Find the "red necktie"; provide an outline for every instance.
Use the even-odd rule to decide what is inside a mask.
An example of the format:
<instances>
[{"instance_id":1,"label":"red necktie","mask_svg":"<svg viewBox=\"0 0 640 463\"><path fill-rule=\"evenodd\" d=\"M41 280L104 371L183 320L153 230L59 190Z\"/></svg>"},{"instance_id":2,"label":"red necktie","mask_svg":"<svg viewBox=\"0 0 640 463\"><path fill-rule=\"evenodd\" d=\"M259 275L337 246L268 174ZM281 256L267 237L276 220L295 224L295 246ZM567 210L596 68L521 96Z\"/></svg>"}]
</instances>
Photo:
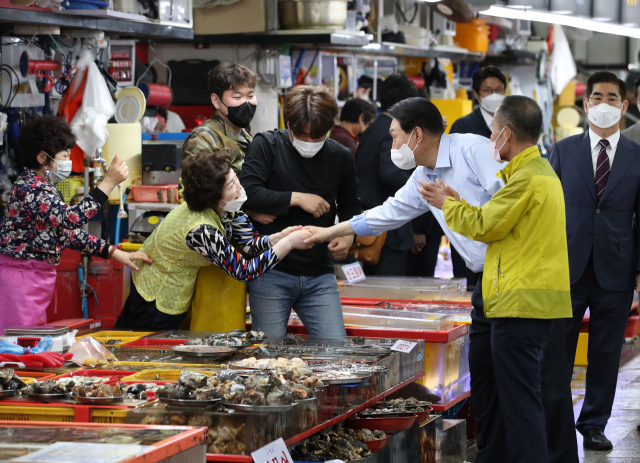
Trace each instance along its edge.
<instances>
[{"instance_id":1,"label":"red necktie","mask_svg":"<svg viewBox=\"0 0 640 463\"><path fill-rule=\"evenodd\" d=\"M610 172L610 161L606 151L610 141L603 139L599 140L600 150L597 160L595 178L595 183L598 203L601 199L607 184Z\"/></svg>"}]
</instances>

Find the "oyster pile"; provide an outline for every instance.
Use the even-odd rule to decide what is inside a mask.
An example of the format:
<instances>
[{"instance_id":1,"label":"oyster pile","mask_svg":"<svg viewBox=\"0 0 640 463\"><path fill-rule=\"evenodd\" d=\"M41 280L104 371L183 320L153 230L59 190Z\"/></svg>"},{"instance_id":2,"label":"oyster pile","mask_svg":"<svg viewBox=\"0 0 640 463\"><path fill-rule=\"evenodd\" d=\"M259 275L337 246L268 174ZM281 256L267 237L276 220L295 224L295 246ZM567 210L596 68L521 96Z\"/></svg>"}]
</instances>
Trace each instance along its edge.
<instances>
[{"instance_id":1,"label":"oyster pile","mask_svg":"<svg viewBox=\"0 0 640 463\"><path fill-rule=\"evenodd\" d=\"M280 369L261 372L243 377L232 373L225 376L221 375L221 383L218 389L226 401L238 404L259 406L272 405L290 405L296 400L313 397L313 387L317 381L303 376L297 376L292 370Z\"/></svg>"},{"instance_id":2,"label":"oyster pile","mask_svg":"<svg viewBox=\"0 0 640 463\"><path fill-rule=\"evenodd\" d=\"M410 408L414 409L417 407L427 407L433 403L426 401L421 401L413 397L406 399L400 398L384 401L377 404L377 408Z\"/></svg>"},{"instance_id":3,"label":"oyster pile","mask_svg":"<svg viewBox=\"0 0 640 463\"><path fill-rule=\"evenodd\" d=\"M217 454L245 455L246 425L243 423L237 427L231 426L225 426L221 424L213 428L209 428L208 445L207 452Z\"/></svg>"},{"instance_id":4,"label":"oyster pile","mask_svg":"<svg viewBox=\"0 0 640 463\"><path fill-rule=\"evenodd\" d=\"M64 394L70 391L58 384L57 380L45 380L43 381L39 381L32 384L27 387L24 392L28 394Z\"/></svg>"},{"instance_id":5,"label":"oyster pile","mask_svg":"<svg viewBox=\"0 0 640 463\"><path fill-rule=\"evenodd\" d=\"M4 368L0 370L0 391L13 390L21 390L27 386L21 378L14 374L14 370L10 368Z\"/></svg>"},{"instance_id":6,"label":"oyster pile","mask_svg":"<svg viewBox=\"0 0 640 463\"><path fill-rule=\"evenodd\" d=\"M287 333L286 335L280 342L281 345L294 345L298 344L303 343L305 342L304 338L301 337L290 333Z\"/></svg>"},{"instance_id":7,"label":"oyster pile","mask_svg":"<svg viewBox=\"0 0 640 463\"><path fill-rule=\"evenodd\" d=\"M112 386L110 386L104 383L93 383L91 384L74 386L72 390L72 394L77 397L90 397L99 398L122 397L124 393L123 390L119 384Z\"/></svg>"},{"instance_id":8,"label":"oyster pile","mask_svg":"<svg viewBox=\"0 0 640 463\"><path fill-rule=\"evenodd\" d=\"M211 335L203 338L198 338L185 342L186 345L222 346L230 347L251 345L257 342L265 339L265 334L261 331L251 331L247 332L239 329L227 333Z\"/></svg>"},{"instance_id":9,"label":"oyster pile","mask_svg":"<svg viewBox=\"0 0 640 463\"><path fill-rule=\"evenodd\" d=\"M217 389L219 381L215 375L209 376L194 372L188 371L183 371L177 383L169 383L165 385L157 390L156 396L162 398L185 400L192 400L209 401L221 398L221 394Z\"/></svg>"},{"instance_id":10,"label":"oyster pile","mask_svg":"<svg viewBox=\"0 0 640 463\"><path fill-rule=\"evenodd\" d=\"M322 462L335 459L346 460L356 460L366 458L372 454L364 442L355 438L356 431L348 429L338 429L336 430L326 430L309 438L298 444L292 453L292 457L296 460L311 462Z\"/></svg>"},{"instance_id":11,"label":"oyster pile","mask_svg":"<svg viewBox=\"0 0 640 463\"><path fill-rule=\"evenodd\" d=\"M275 369L278 367L289 369L295 368L306 367L307 365L302 359L298 358L289 359L284 357L274 358L258 359L255 357L250 357L237 361L231 365L244 368L255 368L263 370L268 370Z\"/></svg>"},{"instance_id":12,"label":"oyster pile","mask_svg":"<svg viewBox=\"0 0 640 463\"><path fill-rule=\"evenodd\" d=\"M151 383L138 383L130 385L122 384L122 385L125 390L126 398L132 399L143 400L147 399L148 395L148 392L155 392L159 389L158 385Z\"/></svg>"}]
</instances>

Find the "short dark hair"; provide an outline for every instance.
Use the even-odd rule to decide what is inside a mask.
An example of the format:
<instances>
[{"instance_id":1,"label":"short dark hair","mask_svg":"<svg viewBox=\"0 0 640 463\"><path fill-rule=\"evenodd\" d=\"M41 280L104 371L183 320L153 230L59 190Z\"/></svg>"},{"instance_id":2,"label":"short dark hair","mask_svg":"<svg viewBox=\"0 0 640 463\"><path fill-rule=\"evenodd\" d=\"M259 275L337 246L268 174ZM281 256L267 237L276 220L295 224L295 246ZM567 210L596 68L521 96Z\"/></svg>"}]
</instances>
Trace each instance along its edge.
<instances>
[{"instance_id":1,"label":"short dark hair","mask_svg":"<svg viewBox=\"0 0 640 463\"><path fill-rule=\"evenodd\" d=\"M62 117L46 115L36 119L22 127L21 131L17 139L22 159L25 167L34 170L40 169L42 165L37 158L40 152L45 152L53 159L58 152L72 149L76 143L76 137L73 133L69 124ZM53 161L48 158L43 166L50 166Z\"/></svg>"},{"instance_id":2,"label":"short dark hair","mask_svg":"<svg viewBox=\"0 0 640 463\"><path fill-rule=\"evenodd\" d=\"M496 111L495 117L501 125L508 126L519 142L536 144L542 129L542 112L537 102L531 98L523 96L506 96Z\"/></svg>"},{"instance_id":3,"label":"short dark hair","mask_svg":"<svg viewBox=\"0 0 640 463\"><path fill-rule=\"evenodd\" d=\"M415 97L406 99L394 105L388 112L395 119L397 119L402 129L406 133L410 133L414 128L419 127L425 132L434 137L440 137L444 132L443 118L439 110L433 103L426 99L421 97Z\"/></svg>"},{"instance_id":4,"label":"short dark hair","mask_svg":"<svg viewBox=\"0 0 640 463\"><path fill-rule=\"evenodd\" d=\"M625 82L620 79L614 74L610 72L606 71L600 71L593 74L588 78L587 83L586 89L585 98L589 98L593 92L595 84L606 83L614 84L618 86L619 90L619 95L624 102L626 95L626 86Z\"/></svg>"},{"instance_id":5,"label":"short dark hair","mask_svg":"<svg viewBox=\"0 0 640 463\"><path fill-rule=\"evenodd\" d=\"M309 126L309 136L313 139L317 139L325 136L334 125L336 116L338 115L338 106L335 98L331 92L324 86L309 85L299 85L294 87L286 94L285 103L285 116L288 122L289 128L294 135L301 135Z\"/></svg>"},{"instance_id":6,"label":"short dark hair","mask_svg":"<svg viewBox=\"0 0 640 463\"><path fill-rule=\"evenodd\" d=\"M639 78L634 81L634 93L637 98L638 92L638 91L640 88L640 78ZM640 104L640 100L638 103Z\"/></svg>"},{"instance_id":7,"label":"short dark hair","mask_svg":"<svg viewBox=\"0 0 640 463\"><path fill-rule=\"evenodd\" d=\"M507 84L507 80L505 76L499 68L492 65L488 65L477 70L474 74L472 78L472 89L479 94L482 83L488 78L495 78L499 79L506 88Z\"/></svg>"},{"instance_id":8,"label":"short dark hair","mask_svg":"<svg viewBox=\"0 0 640 463\"><path fill-rule=\"evenodd\" d=\"M223 189L226 182L226 178L231 169L231 157L222 150L214 150L212 151L201 151L194 155L190 156L183 162L182 169L182 182L184 186L183 197L190 210L198 212L208 209L216 209L219 202L222 198Z\"/></svg>"},{"instance_id":9,"label":"short dark hair","mask_svg":"<svg viewBox=\"0 0 640 463\"><path fill-rule=\"evenodd\" d=\"M221 100L226 90L236 90L242 87L256 88L258 77L254 72L242 65L235 63L222 62L208 72L208 86L211 93L215 93Z\"/></svg>"},{"instance_id":10,"label":"short dark hair","mask_svg":"<svg viewBox=\"0 0 640 463\"><path fill-rule=\"evenodd\" d=\"M372 121L376 116L376 109L374 105L360 98L354 98L347 101L342 108L340 114L340 121L356 123L359 122L360 115L364 114L363 122L366 124Z\"/></svg>"},{"instance_id":11,"label":"short dark hair","mask_svg":"<svg viewBox=\"0 0 640 463\"><path fill-rule=\"evenodd\" d=\"M418 93L417 89L412 81L405 74L392 74L384 80L384 82L378 87L378 98L380 102L382 111L388 111L388 109L397 103L408 98L417 97Z\"/></svg>"}]
</instances>

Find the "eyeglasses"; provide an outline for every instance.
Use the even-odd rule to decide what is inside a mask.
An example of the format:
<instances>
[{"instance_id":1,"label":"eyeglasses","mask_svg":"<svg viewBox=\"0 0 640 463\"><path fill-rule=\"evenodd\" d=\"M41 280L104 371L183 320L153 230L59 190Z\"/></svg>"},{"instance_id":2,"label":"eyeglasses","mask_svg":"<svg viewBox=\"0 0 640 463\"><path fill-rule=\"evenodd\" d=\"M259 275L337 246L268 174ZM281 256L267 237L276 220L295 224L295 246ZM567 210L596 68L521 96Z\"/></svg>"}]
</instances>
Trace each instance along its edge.
<instances>
[{"instance_id":1,"label":"eyeglasses","mask_svg":"<svg viewBox=\"0 0 640 463\"><path fill-rule=\"evenodd\" d=\"M486 87L482 87L484 88L480 88L480 92L479 92L481 96L488 96L495 93L502 94L506 93L505 92L505 88L503 87L494 88Z\"/></svg>"},{"instance_id":2,"label":"eyeglasses","mask_svg":"<svg viewBox=\"0 0 640 463\"><path fill-rule=\"evenodd\" d=\"M609 96L605 98L605 97L598 95L596 96L590 96L589 101L596 104L597 105L602 103L605 102L610 105L617 105L621 103L621 98L616 96Z\"/></svg>"}]
</instances>

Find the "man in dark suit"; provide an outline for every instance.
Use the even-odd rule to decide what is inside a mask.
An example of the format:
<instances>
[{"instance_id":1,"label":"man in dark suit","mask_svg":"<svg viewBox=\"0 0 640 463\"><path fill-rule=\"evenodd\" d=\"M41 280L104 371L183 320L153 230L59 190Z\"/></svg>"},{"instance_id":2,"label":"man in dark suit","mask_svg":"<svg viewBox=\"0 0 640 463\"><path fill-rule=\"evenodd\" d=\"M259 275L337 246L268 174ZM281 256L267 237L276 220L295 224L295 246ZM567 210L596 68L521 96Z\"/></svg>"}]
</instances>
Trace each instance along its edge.
<instances>
[{"instance_id":1,"label":"man in dark suit","mask_svg":"<svg viewBox=\"0 0 640 463\"><path fill-rule=\"evenodd\" d=\"M640 218L640 147L620 134L619 126L628 106L625 83L609 72L598 72L589 77L583 104L589 120L589 131L581 135L570 137L554 144L550 154L550 161L562 183L565 199L573 318L565 321L565 331L569 364L568 369L572 371L580 328L586 308L590 310L588 362L585 400L575 428L583 435L585 448L595 450L608 450L613 446L603 433L611 413L616 387L621 348L634 290L638 285L637 273L640 269L640 247L638 231L634 224L634 214Z\"/></svg>"},{"instance_id":2,"label":"man in dark suit","mask_svg":"<svg viewBox=\"0 0 640 463\"><path fill-rule=\"evenodd\" d=\"M415 86L405 75L395 74L388 77L380 86L378 91L382 114L361 135L356 154L356 171L358 179L358 194L365 210L381 205L407 182L412 172L398 168L392 161L391 156L392 140L389 130L393 118L386 111L400 101L419 95ZM399 228L388 232L385 244L382 249L379 263L375 266L364 265L366 275L404 276L408 252L414 245L414 234L411 223L408 223Z\"/></svg>"},{"instance_id":3,"label":"man in dark suit","mask_svg":"<svg viewBox=\"0 0 640 463\"><path fill-rule=\"evenodd\" d=\"M504 98L506 90L507 82L506 78L500 69L494 66L489 65L482 68L475 72L472 79L472 85L473 95L479 104L470 114L455 121L451 128L450 133L471 133L490 138L492 131L492 124L494 113Z\"/></svg>"},{"instance_id":4,"label":"man in dark suit","mask_svg":"<svg viewBox=\"0 0 640 463\"><path fill-rule=\"evenodd\" d=\"M474 97L479 104L470 114L455 121L451 128L450 133L469 133L479 135L487 138L491 138L493 118L495 111L505 97L507 79L499 68L490 65L481 68L474 73L472 80L472 88ZM457 251L452 246L451 254L454 276L467 278L468 285L471 289L478 281L478 276L469 270L464 261Z\"/></svg>"}]
</instances>

